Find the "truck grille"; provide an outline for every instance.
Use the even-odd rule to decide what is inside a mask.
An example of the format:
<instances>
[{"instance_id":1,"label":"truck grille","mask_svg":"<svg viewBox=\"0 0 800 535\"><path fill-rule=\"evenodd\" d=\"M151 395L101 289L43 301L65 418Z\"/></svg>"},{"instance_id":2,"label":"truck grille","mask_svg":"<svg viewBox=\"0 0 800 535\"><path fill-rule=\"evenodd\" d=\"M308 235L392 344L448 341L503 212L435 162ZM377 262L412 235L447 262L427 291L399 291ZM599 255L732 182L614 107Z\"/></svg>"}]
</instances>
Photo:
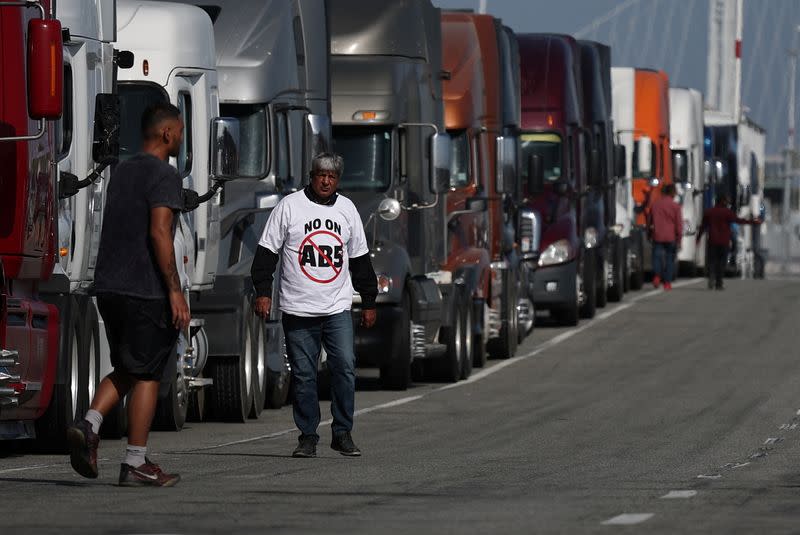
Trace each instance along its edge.
<instances>
[{"instance_id":1,"label":"truck grille","mask_svg":"<svg viewBox=\"0 0 800 535\"><path fill-rule=\"evenodd\" d=\"M528 209L521 209L519 213L518 223L519 225L518 236L520 247L522 253L535 253L539 251L541 234L541 222L538 212Z\"/></svg>"}]
</instances>

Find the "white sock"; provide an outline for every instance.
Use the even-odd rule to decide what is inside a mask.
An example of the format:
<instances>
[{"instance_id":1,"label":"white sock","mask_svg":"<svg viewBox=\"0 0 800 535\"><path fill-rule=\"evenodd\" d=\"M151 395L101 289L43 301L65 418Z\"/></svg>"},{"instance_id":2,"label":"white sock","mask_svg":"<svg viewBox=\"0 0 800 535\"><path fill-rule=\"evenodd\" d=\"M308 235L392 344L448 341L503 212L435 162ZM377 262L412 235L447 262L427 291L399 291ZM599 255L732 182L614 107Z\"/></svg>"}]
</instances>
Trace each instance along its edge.
<instances>
[{"instance_id":1,"label":"white sock","mask_svg":"<svg viewBox=\"0 0 800 535\"><path fill-rule=\"evenodd\" d=\"M96 434L99 433L99 430L103 422L103 415L99 412L93 409L89 409L86 414L84 418L87 421L91 424L93 432Z\"/></svg>"},{"instance_id":2,"label":"white sock","mask_svg":"<svg viewBox=\"0 0 800 535\"><path fill-rule=\"evenodd\" d=\"M146 461L145 457L148 449L145 447L128 444L126 450L126 454L124 463L135 468L142 466Z\"/></svg>"}]
</instances>

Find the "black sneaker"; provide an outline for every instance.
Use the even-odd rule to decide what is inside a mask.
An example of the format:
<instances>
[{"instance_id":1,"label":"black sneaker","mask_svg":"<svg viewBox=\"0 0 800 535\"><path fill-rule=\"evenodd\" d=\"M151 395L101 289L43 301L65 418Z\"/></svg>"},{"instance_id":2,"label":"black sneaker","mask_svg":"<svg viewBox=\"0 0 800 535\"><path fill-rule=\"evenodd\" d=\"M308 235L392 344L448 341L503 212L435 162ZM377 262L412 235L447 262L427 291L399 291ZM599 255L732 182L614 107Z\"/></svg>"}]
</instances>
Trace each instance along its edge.
<instances>
[{"instance_id":1,"label":"black sneaker","mask_svg":"<svg viewBox=\"0 0 800 535\"><path fill-rule=\"evenodd\" d=\"M158 465L146 459L146 463L138 467L133 467L125 463L121 464L119 479L119 485L127 487L171 487L177 484L181 479L179 475L175 474L165 474Z\"/></svg>"},{"instance_id":2,"label":"black sneaker","mask_svg":"<svg viewBox=\"0 0 800 535\"><path fill-rule=\"evenodd\" d=\"M298 445L292 454L292 457L299 458L311 458L316 457L316 450L317 438L313 436L301 435L298 440L299 441Z\"/></svg>"},{"instance_id":3,"label":"black sneaker","mask_svg":"<svg viewBox=\"0 0 800 535\"><path fill-rule=\"evenodd\" d=\"M97 456L97 452L100 440L98 434L93 432L91 424L87 420L82 419L67 429L66 433L69 448L71 465L76 472L84 477L93 479L98 477Z\"/></svg>"},{"instance_id":4,"label":"black sneaker","mask_svg":"<svg viewBox=\"0 0 800 535\"><path fill-rule=\"evenodd\" d=\"M361 451L354 443L350 432L347 431L334 434L331 444L332 449L346 456L361 456Z\"/></svg>"}]
</instances>

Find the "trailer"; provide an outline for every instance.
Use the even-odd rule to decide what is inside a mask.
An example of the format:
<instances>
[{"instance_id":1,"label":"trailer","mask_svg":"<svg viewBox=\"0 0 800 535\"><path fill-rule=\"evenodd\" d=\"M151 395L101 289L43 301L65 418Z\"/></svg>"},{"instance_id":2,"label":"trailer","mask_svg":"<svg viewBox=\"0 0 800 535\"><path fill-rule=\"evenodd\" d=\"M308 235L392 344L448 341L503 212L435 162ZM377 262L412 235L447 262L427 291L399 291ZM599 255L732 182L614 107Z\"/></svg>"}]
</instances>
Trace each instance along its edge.
<instances>
[{"instance_id":1,"label":"trailer","mask_svg":"<svg viewBox=\"0 0 800 535\"><path fill-rule=\"evenodd\" d=\"M55 121L61 118L63 109L63 56L62 25L55 19L52 3L42 2L0 2L0 110L0 220L0 439L23 439L36 437L35 422L43 416L51 403L59 360L59 309L43 300L39 286L51 277L56 260L57 193L56 170Z\"/></svg>"},{"instance_id":2,"label":"trailer","mask_svg":"<svg viewBox=\"0 0 800 535\"><path fill-rule=\"evenodd\" d=\"M365 3L354 0L330 1L331 76L333 135L333 150L343 156L346 166L338 188L355 203L364 221L379 287L376 325L368 330L358 326L361 298L355 294L353 304L357 366L379 366L381 381L386 388L406 389L410 383L412 362L443 357L447 351L445 339L455 324L453 301L465 298L463 283L442 267L447 257L446 194L450 186L451 148L445 129L442 93L442 57L440 12L427 0L400 2L385 0Z\"/></svg>"}]
</instances>

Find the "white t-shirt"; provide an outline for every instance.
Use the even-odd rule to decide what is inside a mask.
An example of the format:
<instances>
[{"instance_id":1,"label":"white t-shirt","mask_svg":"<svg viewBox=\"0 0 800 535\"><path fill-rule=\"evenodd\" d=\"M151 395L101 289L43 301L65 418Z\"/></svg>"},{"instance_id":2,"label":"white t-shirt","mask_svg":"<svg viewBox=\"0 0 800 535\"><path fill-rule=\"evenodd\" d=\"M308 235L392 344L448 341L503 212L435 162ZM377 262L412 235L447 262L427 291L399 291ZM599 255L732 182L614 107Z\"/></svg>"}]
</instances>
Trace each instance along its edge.
<instances>
[{"instance_id":1,"label":"white t-shirt","mask_svg":"<svg viewBox=\"0 0 800 535\"><path fill-rule=\"evenodd\" d=\"M302 190L287 196L281 200L270 215L260 240L258 244L281 256L282 266L279 297L281 310L286 313L299 316L321 316L339 313L352 308L353 288L349 272L349 258L361 256L368 253L368 247L360 215L351 200L339 194L333 205L322 205L312 202Z\"/></svg>"}]
</instances>

